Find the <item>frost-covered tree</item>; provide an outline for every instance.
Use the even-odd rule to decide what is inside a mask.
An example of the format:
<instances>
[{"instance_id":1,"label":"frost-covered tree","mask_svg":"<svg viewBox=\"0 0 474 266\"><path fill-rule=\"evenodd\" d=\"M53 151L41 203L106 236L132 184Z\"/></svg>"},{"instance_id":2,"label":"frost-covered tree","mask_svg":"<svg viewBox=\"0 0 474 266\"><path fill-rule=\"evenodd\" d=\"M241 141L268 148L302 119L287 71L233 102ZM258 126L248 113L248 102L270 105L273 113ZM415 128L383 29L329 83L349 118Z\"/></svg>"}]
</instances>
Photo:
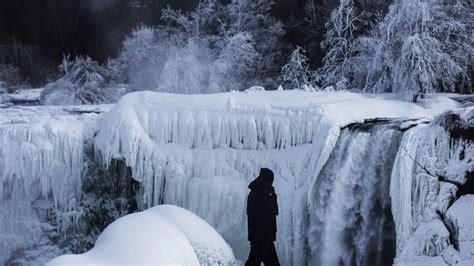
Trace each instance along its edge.
<instances>
[{"instance_id":1,"label":"frost-covered tree","mask_svg":"<svg viewBox=\"0 0 474 266\"><path fill-rule=\"evenodd\" d=\"M232 0L224 9L224 13L220 16L223 23L221 27L221 34L225 36L230 36L242 33L250 34L254 41L255 49L258 54L255 59L253 80L256 82L261 82L266 78L276 77L280 71L279 66L281 66L285 60L281 52L282 48L281 39L285 32L282 23L271 15L271 9L274 4L272 0ZM271 84L262 84L266 86Z\"/></svg>"},{"instance_id":2,"label":"frost-covered tree","mask_svg":"<svg viewBox=\"0 0 474 266\"><path fill-rule=\"evenodd\" d=\"M241 32L232 36L228 36L221 44L224 45L219 54L219 58L216 62L215 66L215 73L219 73L219 75L215 77L220 79L216 84L221 84L228 90L237 90L251 86L250 81L256 66L255 62L259 55L255 48L255 43L252 36L246 32Z\"/></svg>"},{"instance_id":3,"label":"frost-covered tree","mask_svg":"<svg viewBox=\"0 0 474 266\"><path fill-rule=\"evenodd\" d=\"M218 25L217 20L219 4L218 0L201 0L194 10L186 13L181 10L177 10L173 9L169 6L163 10L161 16L162 20L166 21L170 26L174 26L175 28L171 27L171 29L178 33L184 33L188 37L201 39L206 38L215 33Z\"/></svg>"},{"instance_id":4,"label":"frost-covered tree","mask_svg":"<svg viewBox=\"0 0 474 266\"><path fill-rule=\"evenodd\" d=\"M120 83L125 82L129 82L131 86L132 90L153 90L157 88L160 82L161 74L170 52L172 46L171 41L166 33L158 29L145 26L140 26L132 31L132 33L125 40L123 44L123 50L118 58L109 61L109 67L111 70L111 75L112 81Z\"/></svg>"},{"instance_id":5,"label":"frost-covered tree","mask_svg":"<svg viewBox=\"0 0 474 266\"><path fill-rule=\"evenodd\" d=\"M436 86L443 81L447 85L454 86L454 80L451 78L459 74L461 70L452 60L450 56L442 52L440 43L434 38L430 36L423 36L419 34L414 34L405 40L394 72L394 87L396 91L408 93L416 103L418 95L428 95L437 91ZM455 73L442 73L445 71L452 71Z\"/></svg>"},{"instance_id":6,"label":"frost-covered tree","mask_svg":"<svg viewBox=\"0 0 474 266\"><path fill-rule=\"evenodd\" d=\"M308 60L305 54L306 53L304 49L298 46L291 54L289 60L287 64L283 66L282 71L282 76L284 81L287 82L292 89L302 89L303 85L308 85L311 81L311 73L309 69Z\"/></svg>"},{"instance_id":7,"label":"frost-covered tree","mask_svg":"<svg viewBox=\"0 0 474 266\"><path fill-rule=\"evenodd\" d=\"M168 59L163 67L159 81L159 85L157 89L160 91L178 93L192 94L203 93L213 93L222 91L222 87L217 84L213 83L216 73L212 72L215 56L207 43L191 39L184 47L175 47L171 48Z\"/></svg>"},{"instance_id":8,"label":"frost-covered tree","mask_svg":"<svg viewBox=\"0 0 474 266\"><path fill-rule=\"evenodd\" d=\"M272 2L267 0L249 1L231 1L228 5L215 0L202 0L193 11L185 12L167 7L162 12L162 19L167 25L154 28L142 26L133 31L123 44L123 50L118 58L110 61L109 66L112 70L112 79L118 82L130 82L132 90L153 90L177 93L208 93L233 90L243 90L272 75L271 70L280 64L275 63L275 59L279 53L278 44L278 38L282 36L282 24L273 18L270 13Z\"/></svg>"},{"instance_id":9,"label":"frost-covered tree","mask_svg":"<svg viewBox=\"0 0 474 266\"><path fill-rule=\"evenodd\" d=\"M2 63L0 59L0 93L4 93L13 91L18 86L22 84L23 80L22 81L22 76L19 68L9 64Z\"/></svg>"},{"instance_id":10,"label":"frost-covered tree","mask_svg":"<svg viewBox=\"0 0 474 266\"><path fill-rule=\"evenodd\" d=\"M335 9L332 12L328 22L326 24L327 31L325 35L325 38L321 44L326 53L323 61L323 65L320 71L324 86L330 86L334 85L343 79L350 80L352 79L352 70L354 67L352 58L355 54L355 42L357 29L360 22L361 14L357 11L353 0L341 0L339 6Z\"/></svg>"},{"instance_id":11,"label":"frost-covered tree","mask_svg":"<svg viewBox=\"0 0 474 266\"><path fill-rule=\"evenodd\" d=\"M74 60L69 60L69 57L64 57L63 62L59 67L62 76L56 81L48 84L42 92L40 100L42 104L49 105L69 105L88 104L107 103L112 102L116 95L113 95L113 90L108 90L106 87L108 79L108 71L97 62L88 57L78 57Z\"/></svg>"},{"instance_id":12,"label":"frost-covered tree","mask_svg":"<svg viewBox=\"0 0 474 266\"><path fill-rule=\"evenodd\" d=\"M465 6L468 11L468 5L462 1L446 1L402 0L395 3L391 6L389 12L381 23L378 32L374 37L377 43L372 61L369 65L366 84L366 88L371 91L382 91L403 92L412 96L415 101L419 94L427 94L437 91L454 91L457 83L465 79L463 73L467 73L470 63L465 58L472 57L472 40L464 30L473 26L466 25L465 17L469 15L464 11L456 17L449 14L457 5Z\"/></svg>"}]
</instances>

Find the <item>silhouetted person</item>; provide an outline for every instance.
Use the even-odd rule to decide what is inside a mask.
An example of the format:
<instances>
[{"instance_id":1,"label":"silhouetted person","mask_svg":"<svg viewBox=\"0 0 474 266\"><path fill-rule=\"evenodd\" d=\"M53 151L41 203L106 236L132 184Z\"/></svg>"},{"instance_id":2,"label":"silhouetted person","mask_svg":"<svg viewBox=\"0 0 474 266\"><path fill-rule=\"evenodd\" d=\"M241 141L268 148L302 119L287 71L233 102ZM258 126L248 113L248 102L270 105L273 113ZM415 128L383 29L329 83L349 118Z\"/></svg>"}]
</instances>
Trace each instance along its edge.
<instances>
[{"instance_id":1,"label":"silhouetted person","mask_svg":"<svg viewBox=\"0 0 474 266\"><path fill-rule=\"evenodd\" d=\"M247 206L248 224L248 236L251 246L249 257L245 265L247 266L260 265L262 261L266 266L272 265L280 265L275 248L274 243L276 239L277 226L276 225L276 217L278 213L277 196L272 185L274 178L274 174L270 169L262 168L258 177L250 183L249 188L251 190L248 196Z\"/></svg>"}]
</instances>

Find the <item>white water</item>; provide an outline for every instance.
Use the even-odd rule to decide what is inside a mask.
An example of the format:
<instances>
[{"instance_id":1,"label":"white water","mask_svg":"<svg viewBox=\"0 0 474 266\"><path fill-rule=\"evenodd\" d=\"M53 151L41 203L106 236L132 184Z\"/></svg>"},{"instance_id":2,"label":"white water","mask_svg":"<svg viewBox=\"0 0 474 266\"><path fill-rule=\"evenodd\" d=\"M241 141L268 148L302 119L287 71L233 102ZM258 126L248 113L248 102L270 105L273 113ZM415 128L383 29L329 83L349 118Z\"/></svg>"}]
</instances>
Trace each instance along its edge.
<instances>
[{"instance_id":1,"label":"white water","mask_svg":"<svg viewBox=\"0 0 474 266\"><path fill-rule=\"evenodd\" d=\"M385 265L392 262L393 252L388 245L384 246L384 240L393 237L390 227L390 209L389 188L390 176L401 132L382 125L376 125L368 130L352 129L346 129L342 132L334 151L318 177L312 192L313 197L309 199L310 204L309 219L309 246L311 251L310 264L315 265Z\"/></svg>"}]
</instances>

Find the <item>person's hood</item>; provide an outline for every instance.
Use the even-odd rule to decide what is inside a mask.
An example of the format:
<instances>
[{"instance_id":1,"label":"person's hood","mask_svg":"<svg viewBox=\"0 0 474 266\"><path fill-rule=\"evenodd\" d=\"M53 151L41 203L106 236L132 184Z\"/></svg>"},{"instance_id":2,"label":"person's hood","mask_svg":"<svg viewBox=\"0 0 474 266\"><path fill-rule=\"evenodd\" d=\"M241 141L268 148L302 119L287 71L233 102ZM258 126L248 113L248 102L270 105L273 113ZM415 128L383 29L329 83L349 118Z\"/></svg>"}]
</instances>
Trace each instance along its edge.
<instances>
[{"instance_id":1,"label":"person's hood","mask_svg":"<svg viewBox=\"0 0 474 266\"><path fill-rule=\"evenodd\" d=\"M251 190L256 190L264 188L265 186L269 186L268 182L266 182L263 178L259 176L253 181L249 184L248 188Z\"/></svg>"},{"instance_id":2,"label":"person's hood","mask_svg":"<svg viewBox=\"0 0 474 266\"><path fill-rule=\"evenodd\" d=\"M266 168L262 168L259 175L255 180L250 183L248 187L252 190L265 187L266 186L272 186L273 181L274 179L274 175L272 171L270 169Z\"/></svg>"}]
</instances>

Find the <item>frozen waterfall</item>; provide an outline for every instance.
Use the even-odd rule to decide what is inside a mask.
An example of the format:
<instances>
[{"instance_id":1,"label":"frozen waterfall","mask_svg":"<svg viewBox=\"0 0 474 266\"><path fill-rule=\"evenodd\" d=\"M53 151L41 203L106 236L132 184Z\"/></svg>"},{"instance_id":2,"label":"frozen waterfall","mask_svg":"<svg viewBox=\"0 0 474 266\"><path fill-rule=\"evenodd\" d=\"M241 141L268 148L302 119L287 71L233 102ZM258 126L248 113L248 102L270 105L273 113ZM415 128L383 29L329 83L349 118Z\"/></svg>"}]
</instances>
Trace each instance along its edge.
<instances>
[{"instance_id":1,"label":"frozen waterfall","mask_svg":"<svg viewBox=\"0 0 474 266\"><path fill-rule=\"evenodd\" d=\"M417 105L344 93L324 94L297 92L262 92L188 96L143 92L127 95L106 114L87 107L83 110L43 107L0 110L0 263L4 263L20 251L36 247L48 232L56 231L65 242L74 239L78 244L88 236L79 234L69 239L69 235L79 230L97 230L98 226L90 224L95 218L81 219L103 204L114 205L105 190L120 183L113 193L121 206L111 217L118 218L134 208L126 209L130 200L141 210L160 204L176 205L191 211L206 221L231 245L237 259L244 260L249 248L246 233L245 204L249 182L254 179L261 167L269 167L275 171L275 189L279 196L277 251L283 265L323 264L328 265L379 265L412 262L422 254L445 262L454 240L462 247L464 238L453 235L457 218L448 212L456 193L455 186L432 177L416 164L421 164L433 172L461 184L466 182L465 173L472 170L473 146L471 141L456 139L443 126L439 117L431 122L430 111ZM372 104L385 107L375 112L353 112L354 108ZM459 119L467 122L472 116L472 108L466 108ZM102 183L91 193L85 191L94 187L94 182ZM54 213L53 219L43 219L50 211ZM421 116L429 119L403 122ZM365 119L388 118L370 122ZM449 254L450 262L458 257ZM401 253L411 260L400 259ZM108 178L116 181L104 182Z\"/></svg>"}]
</instances>

